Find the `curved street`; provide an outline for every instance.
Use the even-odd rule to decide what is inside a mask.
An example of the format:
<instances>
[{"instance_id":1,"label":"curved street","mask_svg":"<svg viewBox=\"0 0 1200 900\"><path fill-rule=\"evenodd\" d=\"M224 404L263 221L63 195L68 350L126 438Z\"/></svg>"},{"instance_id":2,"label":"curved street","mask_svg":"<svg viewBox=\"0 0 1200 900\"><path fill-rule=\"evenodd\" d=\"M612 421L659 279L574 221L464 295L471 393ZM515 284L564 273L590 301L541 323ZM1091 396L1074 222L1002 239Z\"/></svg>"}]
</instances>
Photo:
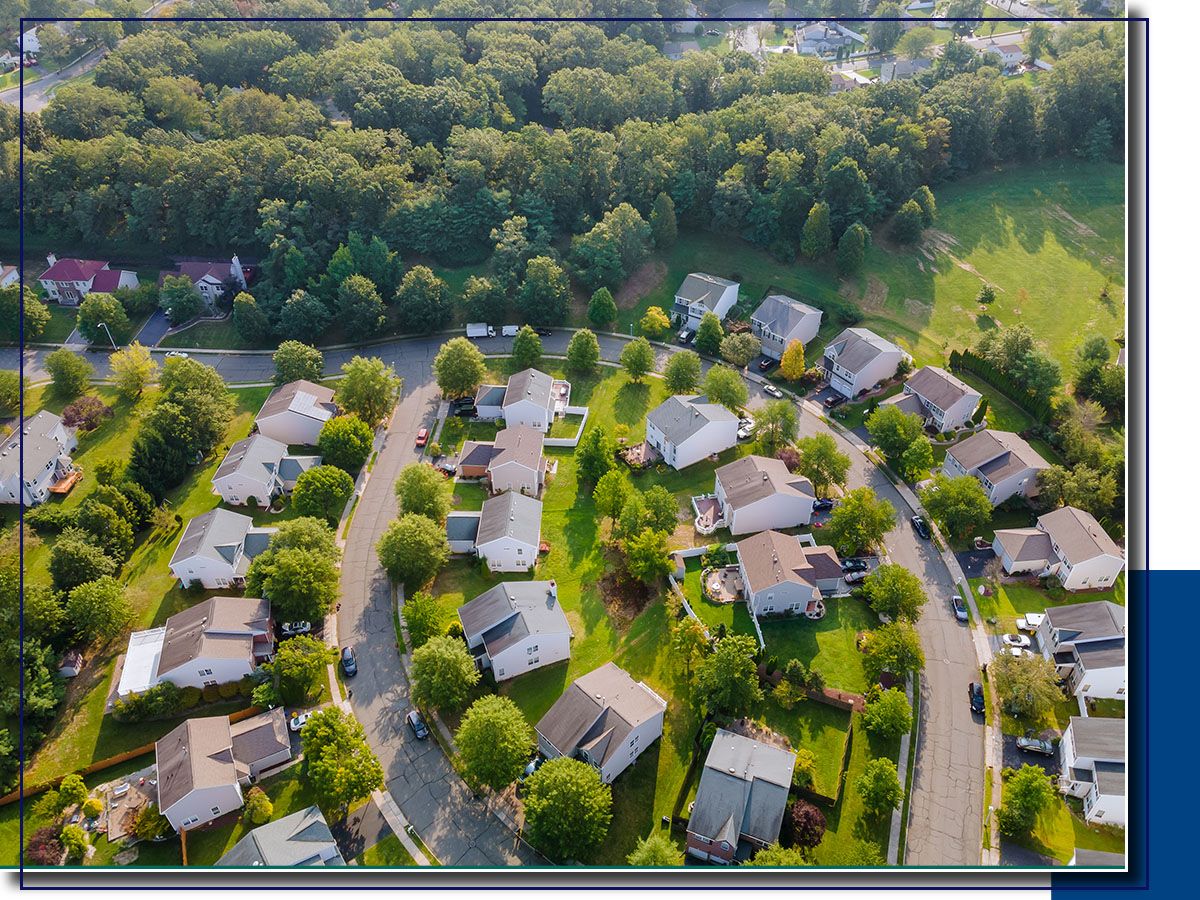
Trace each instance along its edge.
<instances>
[{"instance_id":1,"label":"curved street","mask_svg":"<svg viewBox=\"0 0 1200 900\"><path fill-rule=\"evenodd\" d=\"M434 855L447 865L495 865L536 864L539 860L463 785L434 741L414 741L402 718L409 709L408 684L399 660L391 587L376 558L375 544L397 511L392 486L400 467L420 457L413 443L418 428L433 426L440 396L432 375L432 360L448 334L383 342L368 347L325 350L326 371L335 372L352 356L365 353L386 360L404 379L404 389L346 535L338 626L339 644L355 644L361 664L349 701L385 771L388 791ZM907 520L913 511L902 493L858 449L806 408L800 419L801 434L830 433L853 461L849 486L868 485L897 509L897 525L886 540L889 556L922 578L929 601L917 626L927 660L921 683L920 718L905 863L914 866L975 866L980 864L984 769L984 726L968 709L966 685L978 677L978 661L968 625L955 621L948 599L955 591L953 578L933 544L916 538ZM228 383L269 382L275 374L270 354L196 350L188 353L216 367ZM602 361L615 362L629 337L598 333ZM34 382L46 379L43 361L48 349L25 350L25 373ZM572 331L562 327L542 340L545 354L563 356ZM512 339L496 338L476 341L487 355L507 355ZM89 353L99 377L107 376L107 352ZM750 375L751 408L765 401L756 377ZM0 350L0 365L16 367L17 350ZM659 370L675 348L655 344Z\"/></svg>"}]
</instances>

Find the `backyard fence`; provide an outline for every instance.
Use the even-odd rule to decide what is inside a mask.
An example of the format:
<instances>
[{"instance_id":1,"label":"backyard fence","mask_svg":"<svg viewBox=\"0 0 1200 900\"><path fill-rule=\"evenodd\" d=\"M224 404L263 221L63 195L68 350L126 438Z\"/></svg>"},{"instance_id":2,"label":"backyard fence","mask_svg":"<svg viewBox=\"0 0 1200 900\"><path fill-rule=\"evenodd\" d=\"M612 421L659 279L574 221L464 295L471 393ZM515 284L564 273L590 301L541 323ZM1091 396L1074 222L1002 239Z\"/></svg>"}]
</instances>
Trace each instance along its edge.
<instances>
[{"instance_id":1,"label":"backyard fence","mask_svg":"<svg viewBox=\"0 0 1200 900\"><path fill-rule=\"evenodd\" d=\"M552 438L548 436L543 439L543 446L550 447L572 448L577 446L587 423L589 412L589 408L585 406L566 406L564 411L568 415L576 415L583 416L574 436L566 438Z\"/></svg>"}]
</instances>

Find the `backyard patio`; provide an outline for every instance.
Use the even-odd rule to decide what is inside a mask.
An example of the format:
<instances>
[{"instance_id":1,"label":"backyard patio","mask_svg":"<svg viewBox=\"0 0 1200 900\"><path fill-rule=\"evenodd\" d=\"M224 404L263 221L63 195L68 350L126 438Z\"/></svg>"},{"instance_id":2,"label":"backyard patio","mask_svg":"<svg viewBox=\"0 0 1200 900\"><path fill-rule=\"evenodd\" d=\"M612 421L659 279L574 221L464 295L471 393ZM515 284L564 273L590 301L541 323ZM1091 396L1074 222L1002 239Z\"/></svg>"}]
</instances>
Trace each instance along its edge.
<instances>
[{"instance_id":1,"label":"backyard patio","mask_svg":"<svg viewBox=\"0 0 1200 900\"><path fill-rule=\"evenodd\" d=\"M728 565L706 570L702 576L702 580L705 596L709 601L717 603L732 603L743 599L744 591L744 585L738 566Z\"/></svg>"}]
</instances>

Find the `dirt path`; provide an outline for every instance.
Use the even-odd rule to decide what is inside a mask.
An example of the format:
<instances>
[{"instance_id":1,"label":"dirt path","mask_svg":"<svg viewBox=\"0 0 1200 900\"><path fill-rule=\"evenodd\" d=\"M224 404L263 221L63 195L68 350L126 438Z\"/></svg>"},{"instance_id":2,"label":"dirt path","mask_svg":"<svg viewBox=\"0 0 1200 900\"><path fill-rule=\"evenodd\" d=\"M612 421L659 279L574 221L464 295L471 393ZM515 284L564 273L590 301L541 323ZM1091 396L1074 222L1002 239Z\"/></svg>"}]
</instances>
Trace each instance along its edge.
<instances>
[{"instance_id":1,"label":"dirt path","mask_svg":"<svg viewBox=\"0 0 1200 900\"><path fill-rule=\"evenodd\" d=\"M665 263L657 259L652 259L634 271L616 293L614 299L619 309L633 309L640 300L662 283L665 278L667 270Z\"/></svg>"}]
</instances>

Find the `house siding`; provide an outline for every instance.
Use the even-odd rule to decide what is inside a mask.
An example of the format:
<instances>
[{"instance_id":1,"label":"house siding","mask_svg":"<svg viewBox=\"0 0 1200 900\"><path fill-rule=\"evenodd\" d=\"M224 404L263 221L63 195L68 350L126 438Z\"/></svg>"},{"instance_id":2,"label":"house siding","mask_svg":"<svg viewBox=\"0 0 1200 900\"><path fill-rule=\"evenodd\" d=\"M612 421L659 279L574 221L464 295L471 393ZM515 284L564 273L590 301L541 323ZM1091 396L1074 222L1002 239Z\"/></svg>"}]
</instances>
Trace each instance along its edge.
<instances>
[{"instance_id":1,"label":"house siding","mask_svg":"<svg viewBox=\"0 0 1200 900\"><path fill-rule=\"evenodd\" d=\"M737 420L732 421L710 422L679 445L670 445L671 454L664 452L664 457L668 463L678 470L705 459L710 455L730 448L737 445ZM659 440L666 444L659 432Z\"/></svg>"},{"instance_id":2,"label":"house siding","mask_svg":"<svg viewBox=\"0 0 1200 900\"><path fill-rule=\"evenodd\" d=\"M1063 587L1070 591L1111 587L1124 568L1124 560L1107 554L1079 563L1071 567L1069 574L1064 575L1063 567L1059 568L1059 575L1063 582Z\"/></svg>"},{"instance_id":3,"label":"house siding","mask_svg":"<svg viewBox=\"0 0 1200 900\"><path fill-rule=\"evenodd\" d=\"M289 445L301 445L316 446L324 421L289 411L258 419L256 424L259 433Z\"/></svg>"},{"instance_id":4,"label":"house siding","mask_svg":"<svg viewBox=\"0 0 1200 900\"><path fill-rule=\"evenodd\" d=\"M491 571L510 572L527 572L537 564L537 546L509 538L500 538L475 547L479 555L486 559L488 567Z\"/></svg>"},{"instance_id":5,"label":"house siding","mask_svg":"<svg viewBox=\"0 0 1200 900\"><path fill-rule=\"evenodd\" d=\"M236 578L233 567L228 564L205 557L191 557L170 565L171 573L185 586L194 581L200 581L204 588L209 590L234 586L240 586L241 578Z\"/></svg>"},{"instance_id":6,"label":"house siding","mask_svg":"<svg viewBox=\"0 0 1200 900\"><path fill-rule=\"evenodd\" d=\"M254 499L257 506L267 506L282 490L282 486L276 477L269 480L252 478L243 473L235 473L213 480L214 491L221 496L224 502L231 505L250 505L250 498Z\"/></svg>"},{"instance_id":7,"label":"house siding","mask_svg":"<svg viewBox=\"0 0 1200 900\"><path fill-rule=\"evenodd\" d=\"M852 399L859 392L870 388L878 382L883 381L894 376L903 358L901 354L893 351L881 353L863 368L857 372L852 372L838 365L833 357L826 355L823 360L829 377L830 387L847 397Z\"/></svg>"},{"instance_id":8,"label":"house siding","mask_svg":"<svg viewBox=\"0 0 1200 900\"><path fill-rule=\"evenodd\" d=\"M568 659L570 655L570 635L565 633L529 635L522 641L506 649L490 660L494 676L497 681L504 681L549 665Z\"/></svg>"},{"instance_id":9,"label":"house siding","mask_svg":"<svg viewBox=\"0 0 1200 900\"><path fill-rule=\"evenodd\" d=\"M665 712L659 713L637 726L627 737L623 745L600 770L602 781L610 784L622 773L639 758L642 753L656 740L662 736Z\"/></svg>"},{"instance_id":10,"label":"house siding","mask_svg":"<svg viewBox=\"0 0 1200 900\"><path fill-rule=\"evenodd\" d=\"M220 658L199 658L177 668L159 675L158 681L168 681L180 687L193 687L200 688L212 684L223 684L240 680L243 676L254 673L254 666L249 656L240 659Z\"/></svg>"},{"instance_id":11,"label":"house siding","mask_svg":"<svg viewBox=\"0 0 1200 900\"><path fill-rule=\"evenodd\" d=\"M548 431L552 418L549 410L525 399L521 399L509 404L502 409L506 427L513 427L519 425L525 425L544 433Z\"/></svg>"},{"instance_id":12,"label":"house siding","mask_svg":"<svg viewBox=\"0 0 1200 900\"><path fill-rule=\"evenodd\" d=\"M497 466L493 466L488 470L492 491L498 493L509 491L513 491L536 497L541 486L538 472L515 462L510 462Z\"/></svg>"},{"instance_id":13,"label":"house siding","mask_svg":"<svg viewBox=\"0 0 1200 900\"><path fill-rule=\"evenodd\" d=\"M161 811L177 832L185 827L189 829L198 827L242 807L244 802L240 785L230 784L194 790L166 809ZM193 816L197 821L184 825ZM217 813L212 812L213 807L219 809Z\"/></svg>"},{"instance_id":14,"label":"house siding","mask_svg":"<svg viewBox=\"0 0 1200 900\"><path fill-rule=\"evenodd\" d=\"M729 523L731 533L735 535L753 533L772 529L777 530L811 523L813 501L805 498L776 494L762 499L733 511L732 515L726 517Z\"/></svg>"}]
</instances>

